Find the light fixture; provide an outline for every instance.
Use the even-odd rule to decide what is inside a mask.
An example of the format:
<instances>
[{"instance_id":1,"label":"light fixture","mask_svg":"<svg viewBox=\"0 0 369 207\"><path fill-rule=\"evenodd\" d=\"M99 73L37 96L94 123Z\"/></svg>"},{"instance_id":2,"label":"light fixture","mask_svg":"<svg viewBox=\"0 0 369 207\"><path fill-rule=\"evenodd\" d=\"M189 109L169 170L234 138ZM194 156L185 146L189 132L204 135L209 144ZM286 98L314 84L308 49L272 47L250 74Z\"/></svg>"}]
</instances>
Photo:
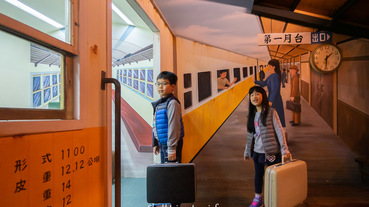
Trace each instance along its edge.
<instances>
[{"instance_id":1,"label":"light fixture","mask_svg":"<svg viewBox=\"0 0 369 207\"><path fill-rule=\"evenodd\" d=\"M64 26L46 16L37 11L30 7L22 3L17 0L4 0L11 4L36 17L42 20L59 29L64 28Z\"/></svg>"},{"instance_id":2,"label":"light fixture","mask_svg":"<svg viewBox=\"0 0 369 207\"><path fill-rule=\"evenodd\" d=\"M128 24L131 25L135 25L127 18L129 17L127 17L116 7L114 3L112 3L112 10L124 21Z\"/></svg>"}]
</instances>

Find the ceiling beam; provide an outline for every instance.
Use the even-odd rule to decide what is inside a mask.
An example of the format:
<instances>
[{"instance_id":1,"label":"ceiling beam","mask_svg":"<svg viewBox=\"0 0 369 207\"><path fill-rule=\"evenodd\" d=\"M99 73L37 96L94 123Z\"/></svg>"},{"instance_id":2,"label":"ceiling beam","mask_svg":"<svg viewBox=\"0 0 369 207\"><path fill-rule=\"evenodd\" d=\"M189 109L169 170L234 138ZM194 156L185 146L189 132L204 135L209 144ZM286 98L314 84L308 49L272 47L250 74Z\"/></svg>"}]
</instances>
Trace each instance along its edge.
<instances>
[{"instance_id":1,"label":"ceiling beam","mask_svg":"<svg viewBox=\"0 0 369 207\"><path fill-rule=\"evenodd\" d=\"M332 19L333 21L336 20L355 3L356 3L357 0L350 0L346 1L332 16Z\"/></svg>"},{"instance_id":2,"label":"ceiling beam","mask_svg":"<svg viewBox=\"0 0 369 207\"><path fill-rule=\"evenodd\" d=\"M291 55L287 55L283 53L276 51L270 50L270 51L275 53L278 54L284 54L282 55L286 56L295 57Z\"/></svg>"},{"instance_id":3,"label":"ceiling beam","mask_svg":"<svg viewBox=\"0 0 369 207\"><path fill-rule=\"evenodd\" d=\"M294 0L289 9L290 11L294 11L297 7L301 1L302 0Z\"/></svg>"},{"instance_id":4,"label":"ceiling beam","mask_svg":"<svg viewBox=\"0 0 369 207\"><path fill-rule=\"evenodd\" d=\"M293 12L286 10L277 9L258 5L254 5L251 13L256 15L270 18L300 25L319 29L352 36L356 37L360 37L369 38L369 29L352 25L324 19L306 15Z\"/></svg>"}]
</instances>

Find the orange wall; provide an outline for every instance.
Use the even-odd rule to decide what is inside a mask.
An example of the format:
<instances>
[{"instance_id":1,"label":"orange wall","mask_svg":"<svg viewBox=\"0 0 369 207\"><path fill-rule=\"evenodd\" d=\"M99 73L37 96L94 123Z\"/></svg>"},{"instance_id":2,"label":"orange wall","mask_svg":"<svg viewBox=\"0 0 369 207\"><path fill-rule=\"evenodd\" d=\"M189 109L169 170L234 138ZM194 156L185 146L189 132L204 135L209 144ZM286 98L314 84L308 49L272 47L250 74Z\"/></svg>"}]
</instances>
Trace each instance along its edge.
<instances>
[{"instance_id":1,"label":"orange wall","mask_svg":"<svg viewBox=\"0 0 369 207\"><path fill-rule=\"evenodd\" d=\"M250 77L242 82L231 88L215 98L211 100L187 114L183 116L184 128L185 132L183 152L182 151L183 162L186 163L191 161L201 149L209 140L216 131L239 104L244 98L247 95L249 88L254 85Z\"/></svg>"},{"instance_id":2,"label":"orange wall","mask_svg":"<svg viewBox=\"0 0 369 207\"><path fill-rule=\"evenodd\" d=\"M19 137L6 137L0 139L0 155L1 159L0 166L0 184L1 182L0 194L1 206L37 207L42 206L65 206L69 200L72 206L84 207L98 207L105 206L107 196L106 191L106 142L103 138L107 132L105 128L88 128L84 130L54 133L49 133L33 135L27 135ZM67 185L70 180L70 187L67 189ZM47 174L51 176L45 180ZM49 197L45 196L50 191Z\"/></svg>"}]
</instances>

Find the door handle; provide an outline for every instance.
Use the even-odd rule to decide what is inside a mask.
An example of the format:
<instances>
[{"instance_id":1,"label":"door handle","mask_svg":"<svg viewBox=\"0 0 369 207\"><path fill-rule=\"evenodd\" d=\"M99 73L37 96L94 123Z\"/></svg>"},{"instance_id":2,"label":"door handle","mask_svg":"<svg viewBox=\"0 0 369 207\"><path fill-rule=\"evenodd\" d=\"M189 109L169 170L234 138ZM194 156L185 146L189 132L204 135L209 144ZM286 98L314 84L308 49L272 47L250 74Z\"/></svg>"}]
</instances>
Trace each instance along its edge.
<instances>
[{"instance_id":1,"label":"door handle","mask_svg":"<svg viewBox=\"0 0 369 207\"><path fill-rule=\"evenodd\" d=\"M325 92L324 91L323 89L324 85L321 85L321 92Z\"/></svg>"},{"instance_id":2,"label":"door handle","mask_svg":"<svg viewBox=\"0 0 369 207\"><path fill-rule=\"evenodd\" d=\"M117 79L111 78L106 78L106 73L105 71L101 71L101 89L105 91L105 85L109 83L110 83L114 84L115 88L115 207L121 207L121 153L121 87L120 83Z\"/></svg>"}]
</instances>

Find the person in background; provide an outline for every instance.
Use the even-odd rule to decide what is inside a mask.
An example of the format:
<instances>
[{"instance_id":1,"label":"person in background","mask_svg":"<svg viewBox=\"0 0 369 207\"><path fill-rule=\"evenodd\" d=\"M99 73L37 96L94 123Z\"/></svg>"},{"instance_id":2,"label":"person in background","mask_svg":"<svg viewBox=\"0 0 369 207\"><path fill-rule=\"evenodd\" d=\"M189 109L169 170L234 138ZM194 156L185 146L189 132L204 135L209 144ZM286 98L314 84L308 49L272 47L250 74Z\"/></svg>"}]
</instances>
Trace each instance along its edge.
<instances>
[{"instance_id":1,"label":"person in background","mask_svg":"<svg viewBox=\"0 0 369 207\"><path fill-rule=\"evenodd\" d=\"M299 70L297 66L295 65L291 65L289 69L291 76L291 85L290 100L296 103L300 104L300 99L299 80L299 76L297 73ZM292 126L296 126L300 125L301 113L302 112L296 112L292 111L292 119L290 122Z\"/></svg>"},{"instance_id":2,"label":"person in background","mask_svg":"<svg viewBox=\"0 0 369 207\"><path fill-rule=\"evenodd\" d=\"M259 76L260 81L263 81L265 77L265 72L263 70L263 65L260 65L260 69Z\"/></svg>"},{"instance_id":3,"label":"person in background","mask_svg":"<svg viewBox=\"0 0 369 207\"><path fill-rule=\"evenodd\" d=\"M281 75L281 79L282 87L285 88L285 84L287 81L286 82L287 78L286 69L283 69L283 71Z\"/></svg>"},{"instance_id":4,"label":"person in background","mask_svg":"<svg viewBox=\"0 0 369 207\"><path fill-rule=\"evenodd\" d=\"M249 89L249 112L247 124L247 141L244 153L244 160L253 159L255 171L255 178L254 182L255 186L255 196L252 203L249 207L259 207L263 206L263 200L261 196L263 184L264 170L265 165L269 166L275 164L280 163L283 155L289 158L291 154L288 149L285 134L279 119L278 115L274 109L269 106L268 99L265 90L259 86L255 86Z\"/></svg>"},{"instance_id":5,"label":"person in background","mask_svg":"<svg viewBox=\"0 0 369 207\"><path fill-rule=\"evenodd\" d=\"M218 91L223 89L227 89L234 84L237 80L237 78L233 78L235 79L230 83L228 79L226 78L227 74L227 72L222 72L220 75L220 77L218 77L217 82Z\"/></svg>"},{"instance_id":6,"label":"person in background","mask_svg":"<svg viewBox=\"0 0 369 207\"><path fill-rule=\"evenodd\" d=\"M267 86L267 87L269 94L268 98L269 100L269 105L273 107L277 112L281 122L282 126L285 127L285 118L284 113L283 102L282 97L280 93L281 83L281 73L279 61L275 59L271 59L268 63L268 65L270 73L269 77L264 81L257 81L253 76L253 80L255 84L257 84L262 87Z\"/></svg>"}]
</instances>

